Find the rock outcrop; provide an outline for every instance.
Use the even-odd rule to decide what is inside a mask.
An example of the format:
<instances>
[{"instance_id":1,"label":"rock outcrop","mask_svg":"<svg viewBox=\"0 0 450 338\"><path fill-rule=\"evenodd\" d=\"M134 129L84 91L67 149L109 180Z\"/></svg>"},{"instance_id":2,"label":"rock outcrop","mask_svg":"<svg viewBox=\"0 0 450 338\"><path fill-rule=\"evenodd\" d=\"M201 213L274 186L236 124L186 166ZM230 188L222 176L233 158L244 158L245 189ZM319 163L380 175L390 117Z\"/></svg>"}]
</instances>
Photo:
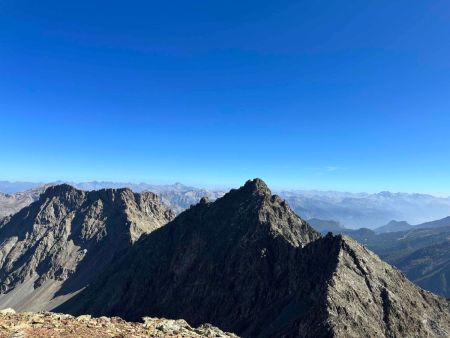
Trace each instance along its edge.
<instances>
[{"instance_id":1,"label":"rock outcrop","mask_svg":"<svg viewBox=\"0 0 450 338\"><path fill-rule=\"evenodd\" d=\"M381 260L378 256L347 236L336 236L339 240L338 262L330 279L327 283L327 301L326 306L328 314L327 323L336 337L450 337L450 302L431 293L420 289L411 282L398 270Z\"/></svg>"},{"instance_id":2,"label":"rock outcrop","mask_svg":"<svg viewBox=\"0 0 450 338\"><path fill-rule=\"evenodd\" d=\"M120 318L116 317L110 318L106 317L94 318L88 315L83 315L76 317L64 314L50 313L33 313L29 312L21 313L15 313L15 311L9 309L0 311L0 337L46 338L50 337L87 338L124 337L143 338L151 337L160 338L170 337L215 338L232 338L237 336L230 333L223 332L217 328L207 324L202 325L197 328L193 328L183 320L173 320L147 317L143 318L143 323L127 322Z\"/></svg>"},{"instance_id":3,"label":"rock outcrop","mask_svg":"<svg viewBox=\"0 0 450 338\"><path fill-rule=\"evenodd\" d=\"M347 237L327 235L323 237L297 216L281 198L273 196L262 180L256 179L210 203L205 200L181 214L173 221L140 239L121 259L116 261L88 288L57 309L75 314L88 313L95 315L117 315L134 321L146 315L159 317L182 318L194 326L208 321L224 330L248 337L448 337L450 333L450 306L448 301L417 288L396 269L383 262L375 255Z\"/></svg>"},{"instance_id":4,"label":"rock outcrop","mask_svg":"<svg viewBox=\"0 0 450 338\"><path fill-rule=\"evenodd\" d=\"M151 232L165 224L173 218L173 213L162 204L157 196L151 193L134 194L130 189L111 189L88 192L80 191L68 185L50 186L38 200L14 215L0 221L0 308L12 307L18 310L50 310L74 295L89 284L109 263L127 250L142 234Z\"/></svg>"}]
</instances>

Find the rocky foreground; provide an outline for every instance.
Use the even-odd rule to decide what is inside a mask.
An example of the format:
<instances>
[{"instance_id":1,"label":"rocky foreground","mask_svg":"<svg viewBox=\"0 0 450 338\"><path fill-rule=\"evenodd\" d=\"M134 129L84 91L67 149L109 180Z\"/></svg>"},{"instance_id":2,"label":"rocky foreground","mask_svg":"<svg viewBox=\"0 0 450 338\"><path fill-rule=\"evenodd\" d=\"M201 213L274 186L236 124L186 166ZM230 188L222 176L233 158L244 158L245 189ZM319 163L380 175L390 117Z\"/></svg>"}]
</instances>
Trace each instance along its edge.
<instances>
[{"instance_id":1,"label":"rocky foreground","mask_svg":"<svg viewBox=\"0 0 450 338\"><path fill-rule=\"evenodd\" d=\"M94 318L88 315L84 315L76 317L69 315L45 312L37 313L30 312L16 313L13 309L0 310L0 338L12 337L17 338L31 337L35 338L66 337L64 338L75 337L103 338L110 337L131 337L135 338L146 337L238 337L233 334L224 332L208 324L205 324L197 328L193 328L183 320L173 320L145 317L143 323L138 323L128 322L118 317L106 317Z\"/></svg>"}]
</instances>

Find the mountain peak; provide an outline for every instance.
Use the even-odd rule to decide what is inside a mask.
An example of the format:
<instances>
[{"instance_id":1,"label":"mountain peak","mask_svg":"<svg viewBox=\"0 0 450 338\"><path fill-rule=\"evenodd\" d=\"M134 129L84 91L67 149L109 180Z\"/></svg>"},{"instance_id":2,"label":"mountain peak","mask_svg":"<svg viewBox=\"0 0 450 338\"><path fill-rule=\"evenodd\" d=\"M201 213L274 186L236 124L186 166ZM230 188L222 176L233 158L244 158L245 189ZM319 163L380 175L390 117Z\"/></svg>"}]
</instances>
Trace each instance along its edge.
<instances>
[{"instance_id":1,"label":"mountain peak","mask_svg":"<svg viewBox=\"0 0 450 338\"><path fill-rule=\"evenodd\" d=\"M43 194L46 198L47 197L59 196L72 193L76 191L82 192L79 190L68 184L64 183L63 184L51 185L48 186L45 190Z\"/></svg>"},{"instance_id":2,"label":"mountain peak","mask_svg":"<svg viewBox=\"0 0 450 338\"><path fill-rule=\"evenodd\" d=\"M66 184L50 186L39 199L4 221L1 226L0 239L0 307L5 303L19 310L49 310L63 300L84 287L116 256L124 252L144 234L154 231L173 219L173 213L164 206L157 196L151 193L134 194L130 189L107 189L85 192Z\"/></svg>"},{"instance_id":3,"label":"mountain peak","mask_svg":"<svg viewBox=\"0 0 450 338\"><path fill-rule=\"evenodd\" d=\"M210 213L222 213L220 222L210 220L215 223L213 229L218 230L218 225L223 223L223 230L230 234L244 231L253 233L257 237L278 237L283 239L295 246L302 246L321 236L313 229L291 209L285 201L277 195L273 195L265 182L258 178L248 181L238 189L233 189L222 197L218 199L210 205ZM241 219L241 222L237 222L232 219ZM188 215L183 213L179 216L185 217ZM206 209L200 208L199 212Z\"/></svg>"},{"instance_id":4,"label":"mountain peak","mask_svg":"<svg viewBox=\"0 0 450 338\"><path fill-rule=\"evenodd\" d=\"M373 229L377 233L386 233L400 231L404 231L412 229L413 226L408 223L409 222L403 221L391 220L390 222L383 226Z\"/></svg>"},{"instance_id":5,"label":"mountain peak","mask_svg":"<svg viewBox=\"0 0 450 338\"><path fill-rule=\"evenodd\" d=\"M271 195L271 191L263 180L259 178L254 178L256 179L248 180L241 189L248 190L253 192L257 192L266 195Z\"/></svg>"}]
</instances>

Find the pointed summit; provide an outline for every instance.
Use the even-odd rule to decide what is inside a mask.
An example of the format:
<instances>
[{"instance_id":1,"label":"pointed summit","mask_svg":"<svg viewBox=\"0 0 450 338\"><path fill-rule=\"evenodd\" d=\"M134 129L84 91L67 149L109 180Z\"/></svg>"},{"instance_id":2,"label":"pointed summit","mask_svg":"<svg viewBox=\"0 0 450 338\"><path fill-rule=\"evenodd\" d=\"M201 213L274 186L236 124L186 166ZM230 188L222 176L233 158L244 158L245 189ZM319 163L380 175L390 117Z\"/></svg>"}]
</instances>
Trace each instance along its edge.
<instances>
[{"instance_id":1,"label":"pointed summit","mask_svg":"<svg viewBox=\"0 0 450 338\"><path fill-rule=\"evenodd\" d=\"M263 180L259 178L256 178L252 180L248 180L245 184L241 189L249 190L257 192L266 195L271 195L271 191Z\"/></svg>"},{"instance_id":2,"label":"pointed summit","mask_svg":"<svg viewBox=\"0 0 450 338\"><path fill-rule=\"evenodd\" d=\"M70 185L65 183L61 184L48 186L45 190L41 195L40 197L41 199L56 198L54 197L65 199L71 199L82 198L85 194L86 193L82 191L77 189Z\"/></svg>"},{"instance_id":3,"label":"pointed summit","mask_svg":"<svg viewBox=\"0 0 450 338\"><path fill-rule=\"evenodd\" d=\"M281 290L282 297L286 297L291 281L285 278L290 268L285 263L289 261L295 262L301 258L301 248L321 237L308 224L295 214L283 200L272 195L263 181L256 179L208 204L200 203L182 213L172 222L143 238L113 267L114 276L105 274L81 294L56 310L64 312L119 315L128 319L136 320L145 315L184 318L193 324L204 322L204 318L230 329L245 328L251 332L260 330L257 324L264 317L272 298ZM236 311L236 304L232 299L242 299L241 310ZM248 324L255 322L255 326L250 331ZM115 279L114 285L108 284ZM204 304L201 308L195 304Z\"/></svg>"}]
</instances>

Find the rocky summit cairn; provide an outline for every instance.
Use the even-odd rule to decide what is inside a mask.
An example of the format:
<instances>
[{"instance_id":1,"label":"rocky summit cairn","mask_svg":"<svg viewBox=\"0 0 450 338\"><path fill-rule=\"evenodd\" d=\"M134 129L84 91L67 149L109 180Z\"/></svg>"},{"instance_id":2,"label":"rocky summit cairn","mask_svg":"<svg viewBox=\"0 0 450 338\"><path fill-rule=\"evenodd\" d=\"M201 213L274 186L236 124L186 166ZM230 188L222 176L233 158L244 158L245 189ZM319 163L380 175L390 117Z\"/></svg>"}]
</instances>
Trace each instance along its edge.
<instances>
[{"instance_id":1,"label":"rocky summit cairn","mask_svg":"<svg viewBox=\"0 0 450 338\"><path fill-rule=\"evenodd\" d=\"M87 192L77 190L67 184L48 187L38 200L14 215L0 221L0 308L12 307L18 310L50 310L86 286L118 255L126 251L142 234L151 232L173 219L173 213L162 204L157 196L151 193L134 194L130 189L109 189Z\"/></svg>"}]
</instances>

